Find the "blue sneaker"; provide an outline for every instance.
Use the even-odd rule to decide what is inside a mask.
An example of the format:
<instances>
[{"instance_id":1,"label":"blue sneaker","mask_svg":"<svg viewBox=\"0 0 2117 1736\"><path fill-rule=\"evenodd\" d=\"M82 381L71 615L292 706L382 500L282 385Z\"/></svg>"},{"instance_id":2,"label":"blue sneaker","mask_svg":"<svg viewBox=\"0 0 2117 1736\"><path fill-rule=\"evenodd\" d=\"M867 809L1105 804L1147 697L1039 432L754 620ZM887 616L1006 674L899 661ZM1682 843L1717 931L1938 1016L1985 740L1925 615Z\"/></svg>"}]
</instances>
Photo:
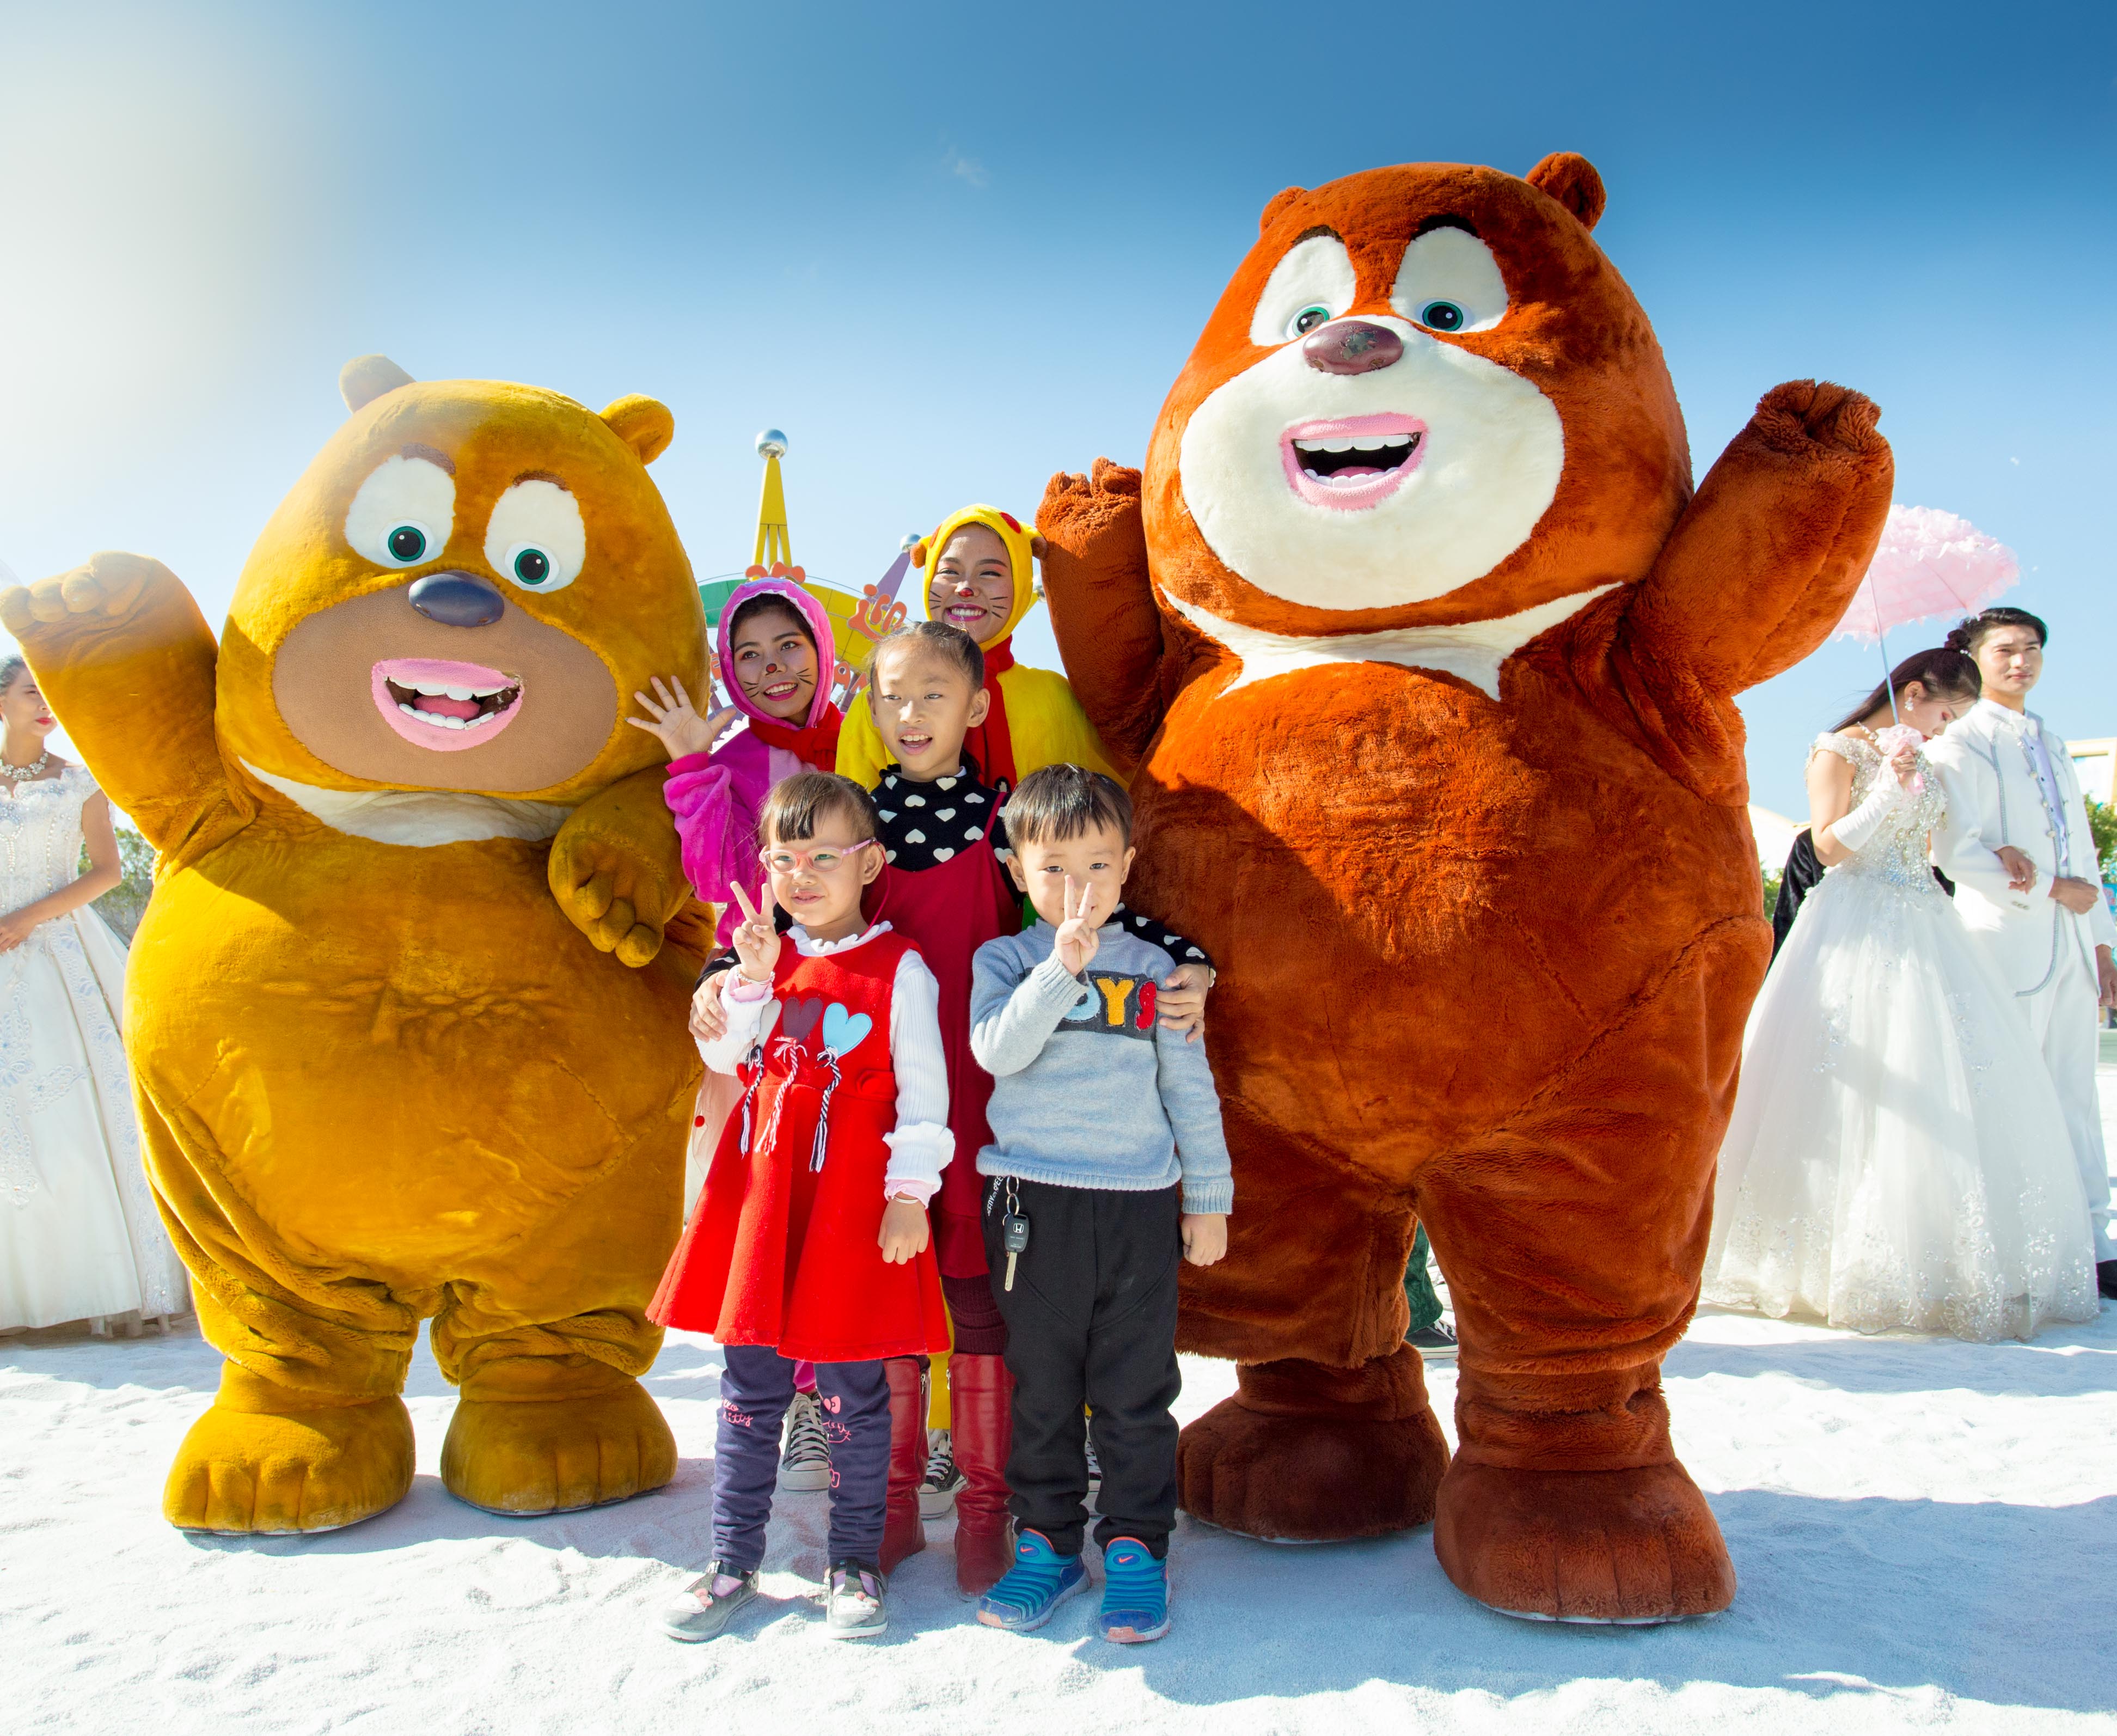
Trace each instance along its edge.
<instances>
[{"instance_id":1,"label":"blue sneaker","mask_svg":"<svg viewBox=\"0 0 2117 1736\"><path fill-rule=\"evenodd\" d=\"M1105 1549L1105 1588L1099 1616L1105 1638L1117 1643L1139 1643L1159 1639L1169 1630L1169 1592L1165 1562L1156 1559L1144 1544L1129 1537L1115 1539Z\"/></svg>"},{"instance_id":2,"label":"blue sneaker","mask_svg":"<svg viewBox=\"0 0 2117 1736\"><path fill-rule=\"evenodd\" d=\"M980 1623L1015 1632L1026 1632L1044 1626L1060 1603L1086 1588L1088 1576L1081 1556L1058 1556L1043 1534L1031 1529L1020 1531L1015 1546L1013 1564L1002 1579L979 1600L977 1615Z\"/></svg>"}]
</instances>

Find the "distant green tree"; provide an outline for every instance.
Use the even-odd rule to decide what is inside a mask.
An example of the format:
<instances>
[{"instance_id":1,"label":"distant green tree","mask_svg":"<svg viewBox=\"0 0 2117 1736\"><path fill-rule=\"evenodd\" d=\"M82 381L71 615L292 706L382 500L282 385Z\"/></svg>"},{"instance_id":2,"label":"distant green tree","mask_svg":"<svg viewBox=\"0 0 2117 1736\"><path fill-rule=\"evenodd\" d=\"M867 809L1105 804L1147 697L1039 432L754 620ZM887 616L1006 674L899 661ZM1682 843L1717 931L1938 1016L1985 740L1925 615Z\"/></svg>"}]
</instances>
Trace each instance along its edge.
<instances>
[{"instance_id":1,"label":"distant green tree","mask_svg":"<svg viewBox=\"0 0 2117 1736\"><path fill-rule=\"evenodd\" d=\"M2107 883L2117 880L2117 807L2087 798L2087 806L2101 878Z\"/></svg>"},{"instance_id":2,"label":"distant green tree","mask_svg":"<svg viewBox=\"0 0 2117 1736\"><path fill-rule=\"evenodd\" d=\"M1783 870L1766 868L1762 870L1763 911L1769 920L1775 909L1780 892L1783 878Z\"/></svg>"},{"instance_id":3,"label":"distant green tree","mask_svg":"<svg viewBox=\"0 0 2117 1736\"><path fill-rule=\"evenodd\" d=\"M92 906L129 945L146 907L150 893L156 853L141 833L122 824L114 828L124 876L118 885L94 902ZM85 873L89 864L85 847L78 868Z\"/></svg>"}]
</instances>

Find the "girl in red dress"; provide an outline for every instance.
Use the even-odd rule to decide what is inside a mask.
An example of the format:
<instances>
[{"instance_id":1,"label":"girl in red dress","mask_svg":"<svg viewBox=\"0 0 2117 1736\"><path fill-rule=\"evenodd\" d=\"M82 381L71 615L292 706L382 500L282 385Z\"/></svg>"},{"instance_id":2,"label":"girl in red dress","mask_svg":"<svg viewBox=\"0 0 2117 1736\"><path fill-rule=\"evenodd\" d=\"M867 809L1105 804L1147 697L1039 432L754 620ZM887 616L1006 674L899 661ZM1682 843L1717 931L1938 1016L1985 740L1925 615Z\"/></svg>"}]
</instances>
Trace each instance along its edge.
<instances>
[{"instance_id":1,"label":"girl in red dress","mask_svg":"<svg viewBox=\"0 0 2117 1736\"><path fill-rule=\"evenodd\" d=\"M760 907L735 889L744 920L733 935L739 967L717 980L724 1034L700 1046L708 1068L739 1077L744 1094L723 1131L699 1201L649 1312L659 1323L711 1333L726 1347L713 1497L714 1563L665 1612L664 1628L679 1639L712 1638L755 1592L779 1457L780 1422L793 1395L796 1360L813 1361L833 1451L827 1630L834 1637L862 1637L883 1631L886 1581L881 1560L891 1434L888 1360L945 1350L949 1337L925 1209L954 1151L935 981L911 943L862 915L861 894L883 869L877 814L868 792L836 776L804 773L773 787L759 818L767 882ZM774 927L775 902L795 919L784 937Z\"/></svg>"},{"instance_id":2,"label":"girl in red dress","mask_svg":"<svg viewBox=\"0 0 2117 1736\"><path fill-rule=\"evenodd\" d=\"M717 936L725 945L740 916L730 888L739 884L752 900L760 896L763 870L757 856L758 816L770 788L790 775L833 769L842 714L829 696L837 655L831 622L820 602L793 576L782 573L745 581L726 599L717 622L714 666L731 702L701 717L680 680L653 679L653 695L634 693L644 715L627 721L660 739L670 759L663 792L677 829L685 875L701 901L720 907ZM828 1487L829 1466L823 1419L812 1371L804 1364L797 1372L796 1400L789 1412L781 1487L814 1491ZM726 1122L741 1093L737 1078L708 1069L701 1083L686 1160L684 1196L687 1214L696 1200Z\"/></svg>"}]
</instances>

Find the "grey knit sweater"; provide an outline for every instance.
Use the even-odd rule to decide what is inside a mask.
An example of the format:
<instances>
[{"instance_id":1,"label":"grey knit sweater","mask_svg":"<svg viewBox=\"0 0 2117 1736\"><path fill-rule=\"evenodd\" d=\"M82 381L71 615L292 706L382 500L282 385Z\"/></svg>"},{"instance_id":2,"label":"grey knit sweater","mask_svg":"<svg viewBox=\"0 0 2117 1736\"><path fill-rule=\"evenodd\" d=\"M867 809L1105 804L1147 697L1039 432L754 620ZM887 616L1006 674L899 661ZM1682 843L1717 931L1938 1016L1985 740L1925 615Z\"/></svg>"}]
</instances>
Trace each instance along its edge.
<instances>
[{"instance_id":1,"label":"grey knit sweater","mask_svg":"<svg viewBox=\"0 0 2117 1736\"><path fill-rule=\"evenodd\" d=\"M1084 981L1068 973L1053 953L1056 930L1040 921L1031 930L988 941L975 955L971 1008L973 1055L995 1078L989 1111L994 1141L978 1155L979 1173L1088 1189L1146 1192L1181 1182L1186 1212L1227 1212L1232 1208L1233 1184L1217 1097L1204 1046L1164 1030L1152 1012L1152 988L1176 967L1167 953L1110 924L1100 930L1098 950Z\"/></svg>"}]
</instances>

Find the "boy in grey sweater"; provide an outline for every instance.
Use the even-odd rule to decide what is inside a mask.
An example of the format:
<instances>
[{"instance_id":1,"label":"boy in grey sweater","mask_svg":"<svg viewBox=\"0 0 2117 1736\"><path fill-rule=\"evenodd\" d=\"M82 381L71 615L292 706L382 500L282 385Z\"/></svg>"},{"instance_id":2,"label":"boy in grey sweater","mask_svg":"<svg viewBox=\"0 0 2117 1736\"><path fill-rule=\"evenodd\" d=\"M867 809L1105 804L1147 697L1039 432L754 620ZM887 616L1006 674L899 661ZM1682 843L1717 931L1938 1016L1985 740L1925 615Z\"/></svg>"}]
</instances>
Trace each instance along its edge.
<instances>
[{"instance_id":1,"label":"boy in grey sweater","mask_svg":"<svg viewBox=\"0 0 2117 1736\"><path fill-rule=\"evenodd\" d=\"M1160 1025L1155 986L1174 967L1167 953L1105 921L1114 912L1132 859L1130 801L1114 780L1075 765L1052 765L1029 775L1002 810L1013 853L1008 866L1040 918L1032 929L987 942L975 955L971 1047L995 1082L988 1111L994 1139L979 1155L987 1257L1009 1335L1005 1361L1015 1383L1008 1482L1018 1529L1012 1567L980 1601L980 1621L1016 1631L1041 1626L1060 1601L1085 1588L1085 1404L1091 1406L1102 1479L1095 1540L1104 1550L1103 1633L1119 1642L1156 1639L1168 1628L1165 1556L1174 1517L1177 1427L1169 1410L1181 1387L1174 1345L1179 1259L1209 1265L1224 1255L1234 1184L1206 1049Z\"/></svg>"}]
</instances>

